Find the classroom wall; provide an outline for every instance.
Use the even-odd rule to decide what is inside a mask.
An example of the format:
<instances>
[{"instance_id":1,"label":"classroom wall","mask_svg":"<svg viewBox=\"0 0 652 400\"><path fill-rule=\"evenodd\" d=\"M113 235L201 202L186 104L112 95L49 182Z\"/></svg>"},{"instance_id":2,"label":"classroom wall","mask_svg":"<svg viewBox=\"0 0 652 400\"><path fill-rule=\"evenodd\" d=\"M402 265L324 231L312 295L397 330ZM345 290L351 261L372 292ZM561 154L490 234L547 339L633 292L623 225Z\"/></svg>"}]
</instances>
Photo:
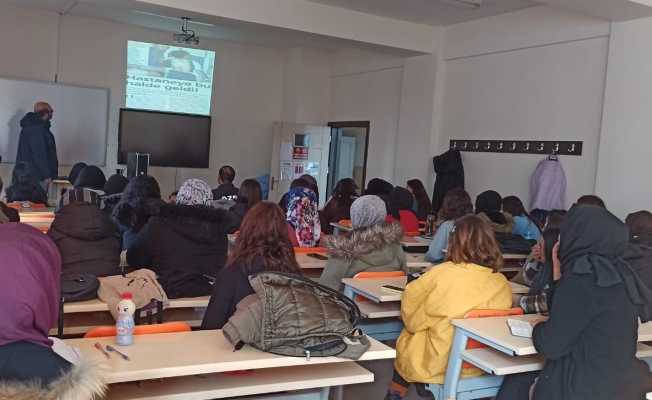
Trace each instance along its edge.
<instances>
[{"instance_id":1,"label":"classroom wall","mask_svg":"<svg viewBox=\"0 0 652 400\"><path fill-rule=\"evenodd\" d=\"M608 22L542 7L536 7L517 12L452 26L444 31L443 58L439 67L443 75L440 123L437 128L439 151L446 151L450 138L461 139L561 140L584 140L583 157L560 156L568 181L566 202L569 206L580 195L594 192L607 60L609 27ZM472 197L487 189L496 189L504 195L517 194L528 204L530 177L537 164L544 157L532 155L509 155L486 153L463 153L467 187Z\"/></svg>"},{"instance_id":2,"label":"classroom wall","mask_svg":"<svg viewBox=\"0 0 652 400\"><path fill-rule=\"evenodd\" d=\"M650 111L652 104L652 76L649 69L652 64L652 52L650 52L650 37L652 37L652 17L633 21L613 23L612 34L609 50L609 60L604 109L604 115L597 175L597 193L603 197L610 210L623 219L628 213L642 209L652 210L652 187L649 183L649 176L652 169L652 115Z\"/></svg>"},{"instance_id":3,"label":"classroom wall","mask_svg":"<svg viewBox=\"0 0 652 400\"><path fill-rule=\"evenodd\" d=\"M118 113L120 107L124 106L124 74L127 39L166 43L170 40L170 33L96 19L68 16L61 18L60 30L57 29L59 15L53 13L12 7L4 4L0 6L0 51L14 56L0 59L0 75L29 79L53 80L56 72L57 49L60 50L58 74L59 82L82 85L106 87L110 89L110 109L106 172L113 172L116 168ZM271 161L272 123L281 119L282 110L283 70L285 51L224 41L202 40L202 46L216 51L216 63L212 111L213 123L211 141L211 169L191 169L151 168L151 174L159 180L164 193L169 193L188 177L200 177L216 186L217 169L224 163L232 164L238 172L238 180L268 173ZM2 177L8 183L12 166L3 164ZM16 46L15 37L21 37L21 46Z\"/></svg>"}]
</instances>

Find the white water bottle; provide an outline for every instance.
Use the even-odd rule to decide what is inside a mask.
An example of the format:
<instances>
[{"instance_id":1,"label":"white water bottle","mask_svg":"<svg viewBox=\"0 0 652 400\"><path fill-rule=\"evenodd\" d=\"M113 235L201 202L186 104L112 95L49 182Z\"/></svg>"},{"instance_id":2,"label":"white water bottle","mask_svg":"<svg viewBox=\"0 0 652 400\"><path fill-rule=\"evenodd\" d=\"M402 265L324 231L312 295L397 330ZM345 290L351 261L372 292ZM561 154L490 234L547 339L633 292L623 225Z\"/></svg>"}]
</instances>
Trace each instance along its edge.
<instances>
[{"instance_id":1,"label":"white water bottle","mask_svg":"<svg viewBox=\"0 0 652 400\"><path fill-rule=\"evenodd\" d=\"M132 299L133 297L131 293L126 292L121 295L122 299L118 304L117 308L118 312L118 317L116 321L116 344L122 346L128 346L134 343L133 334L135 325L134 320L134 315L136 307Z\"/></svg>"}]
</instances>

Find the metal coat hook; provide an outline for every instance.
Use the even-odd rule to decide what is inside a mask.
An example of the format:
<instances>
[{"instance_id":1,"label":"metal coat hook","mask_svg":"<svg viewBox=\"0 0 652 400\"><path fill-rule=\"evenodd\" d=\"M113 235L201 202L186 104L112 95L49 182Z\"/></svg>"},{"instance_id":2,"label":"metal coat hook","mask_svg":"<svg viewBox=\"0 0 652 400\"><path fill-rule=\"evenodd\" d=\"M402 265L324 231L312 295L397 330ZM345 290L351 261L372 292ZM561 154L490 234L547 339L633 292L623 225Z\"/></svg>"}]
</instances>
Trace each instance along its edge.
<instances>
[{"instance_id":1,"label":"metal coat hook","mask_svg":"<svg viewBox=\"0 0 652 400\"><path fill-rule=\"evenodd\" d=\"M531 145L528 141L527 143L525 143L524 147L524 151L529 152L531 147Z\"/></svg>"},{"instance_id":2,"label":"metal coat hook","mask_svg":"<svg viewBox=\"0 0 652 400\"><path fill-rule=\"evenodd\" d=\"M545 144L542 142L540 142L537 146L537 151L539 152L543 152L545 148Z\"/></svg>"},{"instance_id":3,"label":"metal coat hook","mask_svg":"<svg viewBox=\"0 0 652 400\"><path fill-rule=\"evenodd\" d=\"M504 147L504 143L502 142L500 142L497 147L497 150L501 151L501 149L502 151Z\"/></svg>"},{"instance_id":4,"label":"metal coat hook","mask_svg":"<svg viewBox=\"0 0 652 400\"><path fill-rule=\"evenodd\" d=\"M575 144L571 144L568 149L568 150L570 153L574 153L576 149L576 145Z\"/></svg>"},{"instance_id":5,"label":"metal coat hook","mask_svg":"<svg viewBox=\"0 0 652 400\"><path fill-rule=\"evenodd\" d=\"M475 150L479 150L480 148L480 142L478 141L476 141L474 145Z\"/></svg>"},{"instance_id":6,"label":"metal coat hook","mask_svg":"<svg viewBox=\"0 0 652 400\"><path fill-rule=\"evenodd\" d=\"M487 144L485 146L485 150L490 150L491 148L491 142L487 142Z\"/></svg>"},{"instance_id":7,"label":"metal coat hook","mask_svg":"<svg viewBox=\"0 0 652 400\"><path fill-rule=\"evenodd\" d=\"M559 152L560 148L560 144L559 143L555 143L553 147L553 151L555 154Z\"/></svg>"}]
</instances>

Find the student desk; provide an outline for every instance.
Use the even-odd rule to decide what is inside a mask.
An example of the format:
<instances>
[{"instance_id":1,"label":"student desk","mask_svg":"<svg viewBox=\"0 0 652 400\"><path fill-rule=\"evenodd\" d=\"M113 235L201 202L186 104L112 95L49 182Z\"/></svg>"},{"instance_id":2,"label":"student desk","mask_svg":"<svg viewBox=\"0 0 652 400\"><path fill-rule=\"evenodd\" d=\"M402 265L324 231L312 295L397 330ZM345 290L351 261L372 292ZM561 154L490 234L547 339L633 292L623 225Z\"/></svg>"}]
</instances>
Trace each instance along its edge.
<instances>
[{"instance_id":1,"label":"student desk","mask_svg":"<svg viewBox=\"0 0 652 400\"><path fill-rule=\"evenodd\" d=\"M53 221L55 216L53 211L42 211L48 209L33 209L39 211L27 211L21 210L19 213L20 218L20 222L34 227L44 233L47 233Z\"/></svg>"},{"instance_id":2,"label":"student desk","mask_svg":"<svg viewBox=\"0 0 652 400\"><path fill-rule=\"evenodd\" d=\"M125 361L113 354L108 360L93 346L97 342L104 344L113 344L115 338L95 339L73 339L64 341L69 345L78 348L83 356L102 364L108 369L105 376L111 387L108 399L207 399L295 390L322 388L373 381L373 374L358 365L354 361L335 357L314 357L309 360L302 357L288 357L265 353L248 346L237 352L219 330L213 330L140 336L136 336L134 345L119 349L130 357L132 361ZM396 358L395 350L370 338L372 347L357 361L364 361ZM222 372L248 371L238 375L218 375ZM140 381L148 381L141 384L133 384ZM163 381L148 382L159 379Z\"/></svg>"},{"instance_id":3,"label":"student desk","mask_svg":"<svg viewBox=\"0 0 652 400\"><path fill-rule=\"evenodd\" d=\"M463 361L468 362L489 373L500 376L504 375L536 371L540 370L546 361L538 354L531 338L513 336L507 324L507 318L513 318L529 320L540 319L541 315L525 315L523 316L499 317L453 320L452 323L455 327L455 334L450 354L443 391L445 399L455 399L459 381L459 375ZM640 324L638 342L652 340L652 323ZM639 358L649 357L652 352L650 347L639 343L637 354ZM487 348L475 349L466 349L468 339L473 339L488 346Z\"/></svg>"},{"instance_id":4,"label":"student desk","mask_svg":"<svg viewBox=\"0 0 652 400\"><path fill-rule=\"evenodd\" d=\"M109 313L109 306L105 303L98 299L92 299L87 301L64 303L63 311L64 315L63 334L68 335L78 335L86 333L89 330L98 326L106 326L116 324L113 318ZM186 322L193 327L199 327L203 319L204 313L211 296L202 296L204 297L190 298L171 299L164 311L163 316L165 322L178 321ZM50 335L58 335L58 329L54 328L50 331Z\"/></svg>"},{"instance_id":5,"label":"student desk","mask_svg":"<svg viewBox=\"0 0 652 400\"><path fill-rule=\"evenodd\" d=\"M300 268L303 270L319 270L320 274L325 267L328 260L321 260L311 257L304 253L296 253L296 259ZM423 269L432 266L432 263L425 260L425 254L409 253L411 254L406 254L407 267L410 269ZM327 253L320 253L317 253L327 256Z\"/></svg>"},{"instance_id":6,"label":"student desk","mask_svg":"<svg viewBox=\"0 0 652 400\"><path fill-rule=\"evenodd\" d=\"M413 252L424 253L427 251L431 241L431 239L428 239L417 236L403 236L401 243L402 246L406 252Z\"/></svg>"},{"instance_id":7,"label":"student desk","mask_svg":"<svg viewBox=\"0 0 652 400\"><path fill-rule=\"evenodd\" d=\"M333 230L333 234L335 235L339 235L353 230L352 226L342 224L334 222L330 222L330 226L334 228Z\"/></svg>"}]
</instances>

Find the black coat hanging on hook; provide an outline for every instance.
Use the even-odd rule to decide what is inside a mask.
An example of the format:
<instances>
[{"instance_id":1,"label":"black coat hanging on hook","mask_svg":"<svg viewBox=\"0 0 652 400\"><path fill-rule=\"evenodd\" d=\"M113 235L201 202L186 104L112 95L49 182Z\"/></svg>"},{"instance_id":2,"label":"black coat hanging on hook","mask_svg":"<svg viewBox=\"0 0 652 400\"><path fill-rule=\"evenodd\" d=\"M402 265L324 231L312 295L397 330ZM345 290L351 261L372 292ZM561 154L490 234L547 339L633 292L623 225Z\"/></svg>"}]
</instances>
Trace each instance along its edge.
<instances>
[{"instance_id":1,"label":"black coat hanging on hook","mask_svg":"<svg viewBox=\"0 0 652 400\"><path fill-rule=\"evenodd\" d=\"M490 140L452 139L450 142L450 149L465 152L483 152L500 153L523 154L532 154L547 155L551 154L573 156L582 156L583 141L546 141L528 140L524 141L506 140Z\"/></svg>"}]
</instances>

